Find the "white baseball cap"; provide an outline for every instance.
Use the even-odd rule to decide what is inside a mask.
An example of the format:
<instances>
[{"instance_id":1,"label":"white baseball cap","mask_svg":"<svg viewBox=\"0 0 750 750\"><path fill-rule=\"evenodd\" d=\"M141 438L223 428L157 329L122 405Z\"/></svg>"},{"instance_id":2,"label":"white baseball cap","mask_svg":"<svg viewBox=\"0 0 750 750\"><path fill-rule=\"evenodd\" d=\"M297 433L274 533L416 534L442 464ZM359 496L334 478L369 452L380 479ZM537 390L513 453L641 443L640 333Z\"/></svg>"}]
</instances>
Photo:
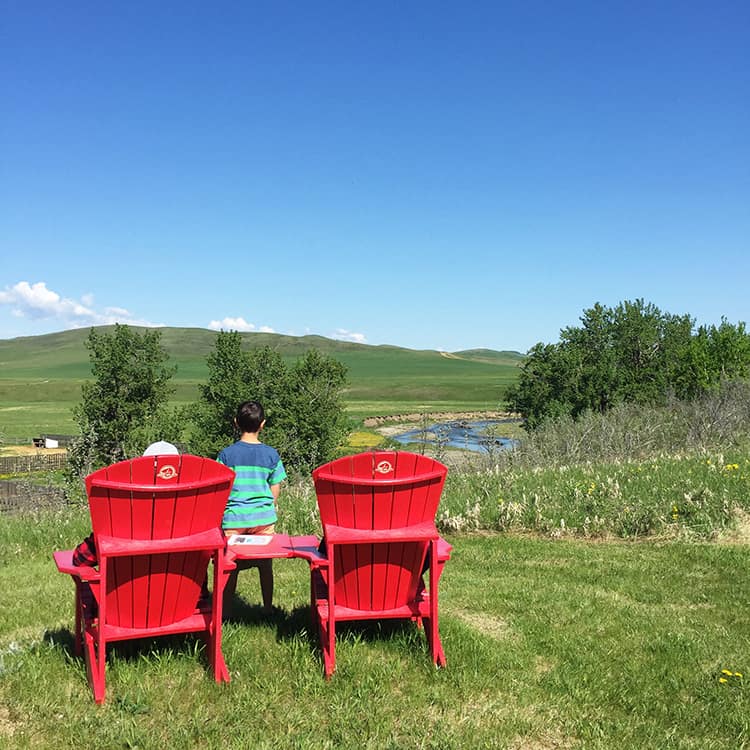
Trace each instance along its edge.
<instances>
[{"instance_id":1,"label":"white baseball cap","mask_svg":"<svg viewBox=\"0 0 750 750\"><path fill-rule=\"evenodd\" d=\"M171 443L164 441L158 441L149 445L144 451L143 456L174 455L180 454L177 447Z\"/></svg>"}]
</instances>

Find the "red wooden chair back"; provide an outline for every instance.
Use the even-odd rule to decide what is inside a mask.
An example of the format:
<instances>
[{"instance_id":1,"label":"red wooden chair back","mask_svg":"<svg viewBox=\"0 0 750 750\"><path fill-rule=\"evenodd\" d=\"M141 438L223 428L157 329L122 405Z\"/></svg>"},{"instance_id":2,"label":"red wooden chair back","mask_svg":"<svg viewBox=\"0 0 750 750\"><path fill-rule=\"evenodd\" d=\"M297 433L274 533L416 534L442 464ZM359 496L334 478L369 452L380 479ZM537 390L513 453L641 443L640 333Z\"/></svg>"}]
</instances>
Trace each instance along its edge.
<instances>
[{"instance_id":1,"label":"red wooden chair back","mask_svg":"<svg viewBox=\"0 0 750 750\"><path fill-rule=\"evenodd\" d=\"M101 549L100 538L108 537L120 540L170 540L219 529L235 472L212 460L190 455L143 456L101 469L86 477L86 485L93 528L97 549ZM106 605L102 608L108 625L129 628L157 628L169 625L191 615L195 611L212 551L203 549L180 552L158 552L128 556L121 553L108 558L100 552L100 565L103 574L106 565Z\"/></svg>"},{"instance_id":2,"label":"red wooden chair back","mask_svg":"<svg viewBox=\"0 0 750 750\"><path fill-rule=\"evenodd\" d=\"M327 525L364 530L393 530L434 521L447 472L445 465L429 457L406 452L379 451L344 457L317 468L313 475L324 534ZM362 611L382 611L400 607L415 599L420 582L428 544L423 541L390 542L336 545L333 552L334 604Z\"/></svg>"}]
</instances>

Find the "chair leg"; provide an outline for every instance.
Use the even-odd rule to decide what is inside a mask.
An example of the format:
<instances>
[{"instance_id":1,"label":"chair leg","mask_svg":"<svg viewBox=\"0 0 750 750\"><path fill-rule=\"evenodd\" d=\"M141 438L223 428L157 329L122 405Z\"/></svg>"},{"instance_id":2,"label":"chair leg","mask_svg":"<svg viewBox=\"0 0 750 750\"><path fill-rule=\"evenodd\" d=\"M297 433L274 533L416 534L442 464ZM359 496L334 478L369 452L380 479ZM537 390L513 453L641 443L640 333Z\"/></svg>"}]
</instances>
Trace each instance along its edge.
<instances>
[{"instance_id":1,"label":"chair leg","mask_svg":"<svg viewBox=\"0 0 750 750\"><path fill-rule=\"evenodd\" d=\"M231 680L227 666L223 656L222 650L219 644L220 641L213 634L209 636L207 647L209 651L209 660L215 682L219 684L224 683L229 683Z\"/></svg>"},{"instance_id":2,"label":"chair leg","mask_svg":"<svg viewBox=\"0 0 750 750\"><path fill-rule=\"evenodd\" d=\"M321 647L324 664L324 671L326 679L330 679L335 669L335 622L330 618L325 619L319 615L319 631Z\"/></svg>"},{"instance_id":3,"label":"chair leg","mask_svg":"<svg viewBox=\"0 0 750 750\"><path fill-rule=\"evenodd\" d=\"M330 610L328 578L321 569L311 568L310 586L311 616L318 629L320 646L323 658L325 678L329 680L335 668L335 623ZM321 604L329 605L324 607L318 606Z\"/></svg>"},{"instance_id":4,"label":"chair leg","mask_svg":"<svg viewBox=\"0 0 750 750\"><path fill-rule=\"evenodd\" d=\"M423 620L424 629L433 662L438 667L446 667L446 660L438 630L437 619L424 617Z\"/></svg>"},{"instance_id":5,"label":"chair leg","mask_svg":"<svg viewBox=\"0 0 750 750\"><path fill-rule=\"evenodd\" d=\"M81 584L78 580L74 579L75 585L75 630L74 653L76 657L81 657L83 648L83 618L82 607Z\"/></svg>"},{"instance_id":6,"label":"chair leg","mask_svg":"<svg viewBox=\"0 0 750 750\"><path fill-rule=\"evenodd\" d=\"M211 602L211 622L207 642L210 665L213 671L215 682L220 683L230 683L230 677L228 669L223 656L222 645L223 610L225 590L228 577L222 558L215 554L213 566L213 594Z\"/></svg>"},{"instance_id":7,"label":"chair leg","mask_svg":"<svg viewBox=\"0 0 750 750\"><path fill-rule=\"evenodd\" d=\"M105 678L106 656L106 645L98 635L87 629L85 633L85 657L88 681L96 703L103 704L105 697Z\"/></svg>"},{"instance_id":8,"label":"chair leg","mask_svg":"<svg viewBox=\"0 0 750 750\"><path fill-rule=\"evenodd\" d=\"M441 667L446 666L446 661L438 631L438 581L442 572L444 563L439 562L437 558L437 544L433 541L431 545L429 604L429 618L424 618L424 626L431 652L433 663Z\"/></svg>"}]
</instances>

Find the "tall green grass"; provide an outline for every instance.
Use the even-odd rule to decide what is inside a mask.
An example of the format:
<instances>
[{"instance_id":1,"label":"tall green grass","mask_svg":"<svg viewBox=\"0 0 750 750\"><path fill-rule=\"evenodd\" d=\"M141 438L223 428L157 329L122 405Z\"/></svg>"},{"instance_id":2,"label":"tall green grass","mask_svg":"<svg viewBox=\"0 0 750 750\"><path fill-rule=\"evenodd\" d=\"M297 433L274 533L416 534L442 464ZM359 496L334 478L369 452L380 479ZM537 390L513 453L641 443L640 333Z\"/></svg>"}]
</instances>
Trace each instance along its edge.
<instances>
[{"instance_id":1,"label":"tall green grass","mask_svg":"<svg viewBox=\"0 0 750 750\"><path fill-rule=\"evenodd\" d=\"M662 409L622 405L605 414L587 414L578 420L557 419L524 436L516 450L491 452L450 473L439 520L443 530L531 530L554 536L570 535L634 537L657 536L711 539L731 529L750 536L750 384L736 381L692 403L676 402Z\"/></svg>"}]
</instances>

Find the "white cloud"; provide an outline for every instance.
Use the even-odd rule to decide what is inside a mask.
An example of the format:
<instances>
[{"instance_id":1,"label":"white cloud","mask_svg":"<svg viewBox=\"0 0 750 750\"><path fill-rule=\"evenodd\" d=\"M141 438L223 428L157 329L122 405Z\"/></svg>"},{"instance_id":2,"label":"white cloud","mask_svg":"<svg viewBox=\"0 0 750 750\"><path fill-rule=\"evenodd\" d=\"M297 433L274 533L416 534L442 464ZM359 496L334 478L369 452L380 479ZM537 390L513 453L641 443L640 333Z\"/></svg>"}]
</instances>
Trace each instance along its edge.
<instances>
[{"instance_id":1,"label":"white cloud","mask_svg":"<svg viewBox=\"0 0 750 750\"><path fill-rule=\"evenodd\" d=\"M222 320L212 320L208 325L209 329L218 331L223 330L227 331L231 330L243 332L251 332L256 330L256 326L254 324L246 322L243 317L231 318L233 317L226 317Z\"/></svg>"},{"instance_id":2,"label":"white cloud","mask_svg":"<svg viewBox=\"0 0 750 750\"><path fill-rule=\"evenodd\" d=\"M331 338L344 341L363 344L367 343L366 337L363 333L352 332L345 329L338 329L332 334Z\"/></svg>"},{"instance_id":3,"label":"white cloud","mask_svg":"<svg viewBox=\"0 0 750 750\"><path fill-rule=\"evenodd\" d=\"M93 308L93 295L87 294L79 301L67 298L48 288L45 281L31 283L22 281L0 292L0 305L10 305L13 316L35 320L53 319L59 321L64 327L77 328L95 325L110 325L116 323L153 327L157 325L149 322L136 319L127 310L117 307L106 308L102 313Z\"/></svg>"},{"instance_id":4,"label":"white cloud","mask_svg":"<svg viewBox=\"0 0 750 750\"><path fill-rule=\"evenodd\" d=\"M219 331L221 330L228 331L249 332L272 333L277 333L274 329L268 326L261 326L259 327L252 323L248 322L242 317L226 317L221 320L211 320L207 327L211 330Z\"/></svg>"},{"instance_id":5,"label":"white cloud","mask_svg":"<svg viewBox=\"0 0 750 750\"><path fill-rule=\"evenodd\" d=\"M106 315L113 316L117 316L125 318L131 318L132 314L127 310L123 308L117 307L107 307L104 311Z\"/></svg>"}]
</instances>

